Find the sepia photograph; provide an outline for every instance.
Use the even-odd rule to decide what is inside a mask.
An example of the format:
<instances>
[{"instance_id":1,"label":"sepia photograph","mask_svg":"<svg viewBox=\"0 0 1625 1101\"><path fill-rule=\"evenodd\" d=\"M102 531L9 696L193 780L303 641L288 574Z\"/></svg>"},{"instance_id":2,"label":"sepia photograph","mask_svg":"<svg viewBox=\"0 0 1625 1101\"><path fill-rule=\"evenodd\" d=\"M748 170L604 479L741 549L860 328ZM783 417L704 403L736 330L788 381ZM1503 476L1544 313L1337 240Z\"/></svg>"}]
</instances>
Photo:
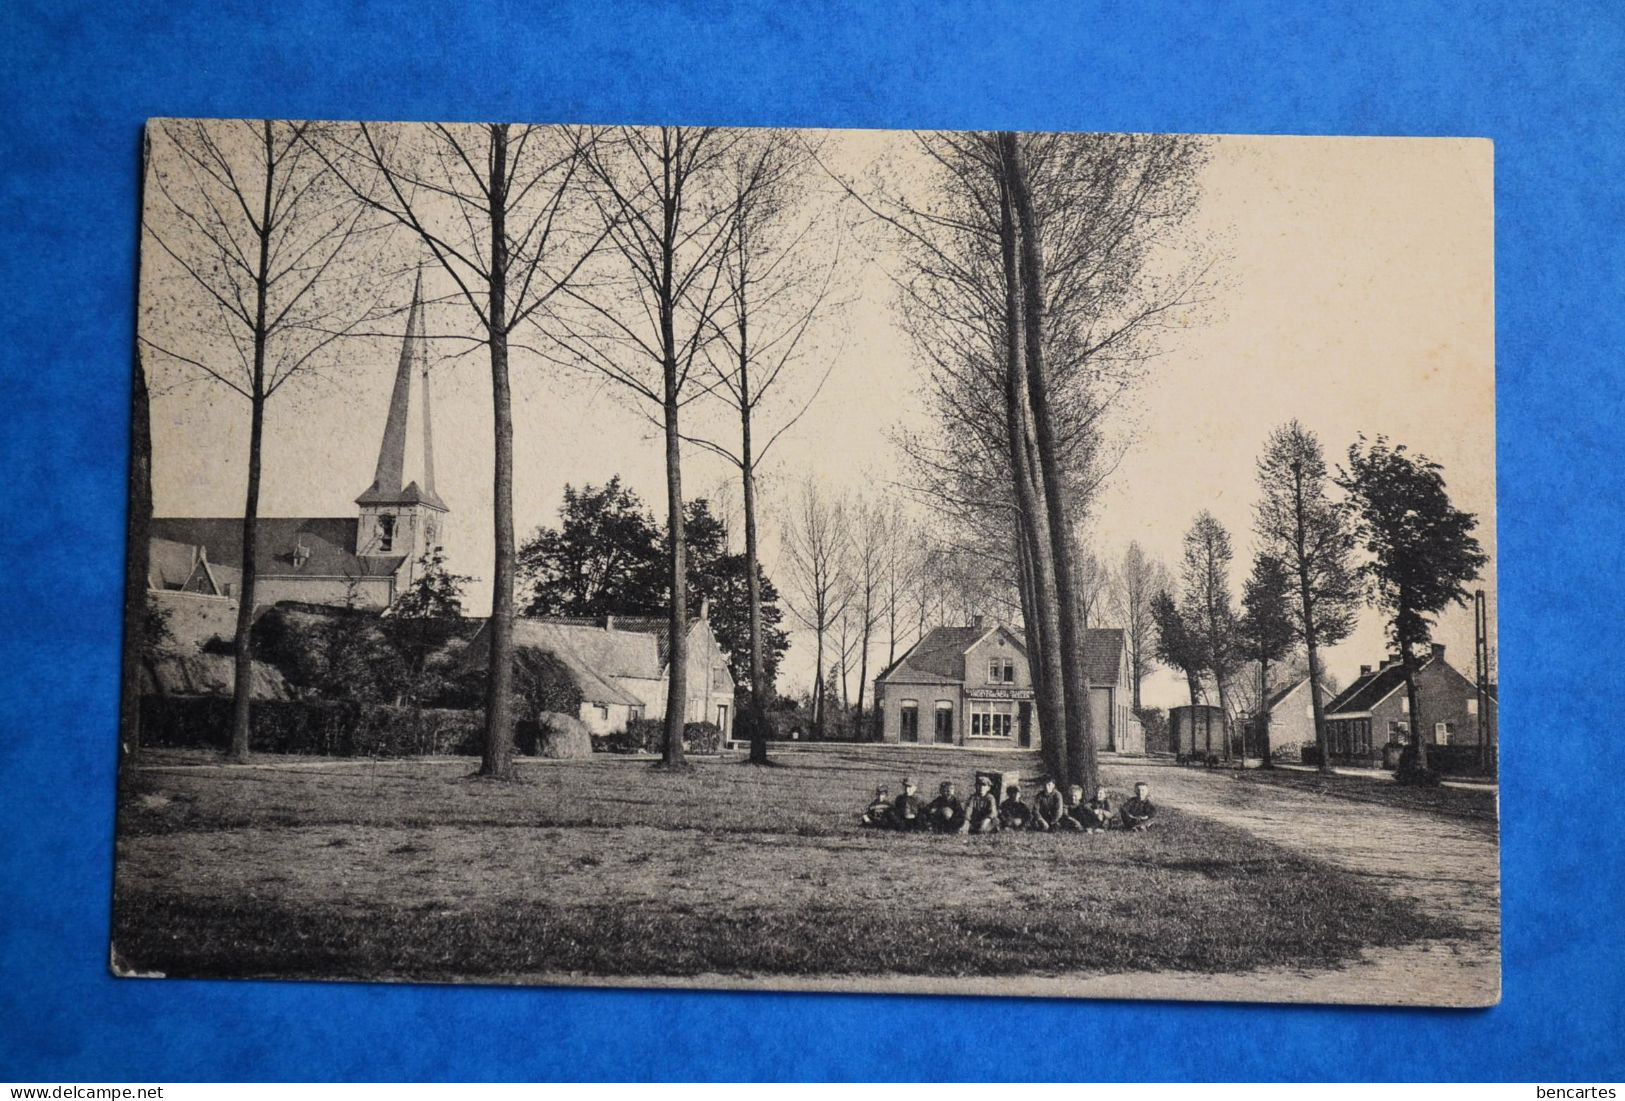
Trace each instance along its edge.
<instances>
[{"instance_id":1,"label":"sepia photograph","mask_svg":"<svg viewBox=\"0 0 1625 1101\"><path fill-rule=\"evenodd\" d=\"M1486 139L159 119L145 126L110 967L117 977L688 988L1463 1007L1501 999L1493 149Z\"/></svg>"}]
</instances>

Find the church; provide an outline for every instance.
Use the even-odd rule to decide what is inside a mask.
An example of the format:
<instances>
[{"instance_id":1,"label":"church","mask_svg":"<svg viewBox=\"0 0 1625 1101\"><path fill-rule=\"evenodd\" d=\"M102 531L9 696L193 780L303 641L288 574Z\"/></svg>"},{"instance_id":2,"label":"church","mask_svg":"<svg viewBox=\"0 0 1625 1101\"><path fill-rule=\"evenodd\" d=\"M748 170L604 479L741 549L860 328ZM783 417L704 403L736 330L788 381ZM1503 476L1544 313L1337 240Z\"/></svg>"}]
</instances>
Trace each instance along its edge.
<instances>
[{"instance_id":1,"label":"church","mask_svg":"<svg viewBox=\"0 0 1625 1101\"><path fill-rule=\"evenodd\" d=\"M372 483L356 498L357 514L339 517L258 517L255 545L257 606L292 601L326 605L385 608L415 581L424 555L441 547L450 510L435 490L430 386L420 273L416 281ZM240 594L243 529L242 517L153 517L149 531L149 589L234 599ZM414 377L417 381L422 450L416 479L406 481L410 415Z\"/></svg>"}]
</instances>

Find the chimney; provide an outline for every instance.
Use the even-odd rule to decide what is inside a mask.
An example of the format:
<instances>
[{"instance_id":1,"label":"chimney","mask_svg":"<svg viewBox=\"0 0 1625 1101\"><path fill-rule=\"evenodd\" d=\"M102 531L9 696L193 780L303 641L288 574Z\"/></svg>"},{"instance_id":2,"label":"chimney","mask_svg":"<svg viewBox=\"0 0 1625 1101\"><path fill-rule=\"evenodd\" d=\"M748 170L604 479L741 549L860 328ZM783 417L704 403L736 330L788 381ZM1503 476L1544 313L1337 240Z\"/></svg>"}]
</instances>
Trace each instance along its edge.
<instances>
[{"instance_id":1,"label":"chimney","mask_svg":"<svg viewBox=\"0 0 1625 1101\"><path fill-rule=\"evenodd\" d=\"M700 621L708 621L710 609L710 598L702 598L699 614Z\"/></svg>"},{"instance_id":2,"label":"chimney","mask_svg":"<svg viewBox=\"0 0 1625 1101\"><path fill-rule=\"evenodd\" d=\"M1364 664L1360 666L1360 676L1365 677L1371 675L1372 671L1372 666L1368 664Z\"/></svg>"},{"instance_id":3,"label":"chimney","mask_svg":"<svg viewBox=\"0 0 1625 1101\"><path fill-rule=\"evenodd\" d=\"M1431 647L1431 655L1433 659L1443 662L1446 648L1443 643L1434 642Z\"/></svg>"}]
</instances>

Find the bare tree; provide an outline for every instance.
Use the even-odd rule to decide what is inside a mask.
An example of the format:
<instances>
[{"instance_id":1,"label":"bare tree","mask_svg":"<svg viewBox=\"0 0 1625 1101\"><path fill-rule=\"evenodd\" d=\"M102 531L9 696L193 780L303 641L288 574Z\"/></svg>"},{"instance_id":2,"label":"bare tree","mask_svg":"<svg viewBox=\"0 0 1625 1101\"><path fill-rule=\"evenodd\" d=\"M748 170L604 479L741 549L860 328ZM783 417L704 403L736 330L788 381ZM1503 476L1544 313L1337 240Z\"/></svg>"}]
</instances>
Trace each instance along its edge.
<instances>
[{"instance_id":1,"label":"bare tree","mask_svg":"<svg viewBox=\"0 0 1625 1101\"><path fill-rule=\"evenodd\" d=\"M1330 772L1330 744L1324 716L1324 694L1320 650L1347 637L1355 627L1361 589L1352 558L1356 540L1347 504L1333 500L1328 493L1331 480L1318 437L1295 420L1272 432L1256 465L1261 496L1255 511L1255 529L1262 551L1280 560L1295 580L1293 614L1307 660L1313 715L1321 770Z\"/></svg>"},{"instance_id":2,"label":"bare tree","mask_svg":"<svg viewBox=\"0 0 1625 1101\"><path fill-rule=\"evenodd\" d=\"M359 200L414 235L456 287L456 295L468 308L474 321L472 334L459 337L470 351L488 351L493 411L493 584L481 776L506 779L513 776L513 627L516 566L513 509L513 425L510 373L510 349L523 346L513 336L556 296L568 289L600 242L604 230L583 224L574 214L584 145L573 135L555 127L494 124L407 127L363 123L327 136L313 145Z\"/></svg>"},{"instance_id":3,"label":"bare tree","mask_svg":"<svg viewBox=\"0 0 1625 1101\"><path fill-rule=\"evenodd\" d=\"M909 604L922 563L922 550L916 530L909 517L902 510L894 510L885 516L884 615L887 631L887 670L898 660L900 642L909 637Z\"/></svg>"},{"instance_id":4,"label":"bare tree","mask_svg":"<svg viewBox=\"0 0 1625 1101\"><path fill-rule=\"evenodd\" d=\"M854 587L849 566L850 540L845 503L828 498L814 478L804 482L782 529L783 550L788 570L786 604L794 618L815 635L817 677L813 689L813 724L822 730L827 719L824 680L826 639L831 629L839 624L853 600Z\"/></svg>"},{"instance_id":5,"label":"bare tree","mask_svg":"<svg viewBox=\"0 0 1625 1101\"><path fill-rule=\"evenodd\" d=\"M855 717L862 728L865 721L865 704L870 656L874 635L886 614L886 583L890 533L885 511L878 503L860 497L854 504L852 515L851 547L852 579L854 592L851 613L855 620L859 677Z\"/></svg>"},{"instance_id":6,"label":"bare tree","mask_svg":"<svg viewBox=\"0 0 1625 1101\"><path fill-rule=\"evenodd\" d=\"M164 367L238 395L249 404L248 466L243 513L241 575L235 636L233 703L228 761L248 759L252 678L251 630L257 590L257 544L263 434L268 401L291 383L330 364L335 343L371 315L363 295L333 289L340 278L355 278L341 263L365 232L364 207L352 201L307 142L314 124L265 120L168 120L152 123L143 227L152 263L144 269L142 345Z\"/></svg>"},{"instance_id":7,"label":"bare tree","mask_svg":"<svg viewBox=\"0 0 1625 1101\"><path fill-rule=\"evenodd\" d=\"M731 230L721 254L725 308L714 316L717 340L705 347L712 392L724 402L740 425L737 445L685 434L684 438L716 454L736 468L741 481L748 584L750 654L749 761L767 762L767 679L764 666L761 593L758 578L759 547L758 471L774 444L799 421L821 391L830 368L817 375L807 369L806 336L830 305L830 288L839 254L820 261L810 258L809 238L824 220L806 215L807 146L784 131L759 131L740 140L727 167L727 181L720 193L732 205ZM759 438L761 417L776 415Z\"/></svg>"},{"instance_id":8,"label":"bare tree","mask_svg":"<svg viewBox=\"0 0 1625 1101\"><path fill-rule=\"evenodd\" d=\"M1150 606L1157 593L1170 587L1170 579L1165 565L1147 554L1137 541L1130 541L1114 573L1109 596L1111 611L1124 631L1128 650L1132 690L1132 706L1136 712L1142 708L1141 690L1143 681L1156 667L1156 623Z\"/></svg>"},{"instance_id":9,"label":"bare tree","mask_svg":"<svg viewBox=\"0 0 1625 1101\"><path fill-rule=\"evenodd\" d=\"M1107 611L1114 580L1112 568L1106 561L1080 543L1077 553L1077 570L1080 609L1085 627L1097 623Z\"/></svg>"},{"instance_id":10,"label":"bare tree","mask_svg":"<svg viewBox=\"0 0 1625 1101\"><path fill-rule=\"evenodd\" d=\"M740 209L729 191L730 174L741 139L740 132L716 128L619 127L588 132L580 143L588 195L608 243L591 283L565 289L567 300L548 312L544 325L547 337L562 351L561 361L593 371L614 383L663 432L667 481L667 542L670 579L668 701L661 769L686 769L682 742L688 672L687 556L682 478L683 410L716 384L705 374L705 349L718 336L728 304L725 261Z\"/></svg>"}]
</instances>

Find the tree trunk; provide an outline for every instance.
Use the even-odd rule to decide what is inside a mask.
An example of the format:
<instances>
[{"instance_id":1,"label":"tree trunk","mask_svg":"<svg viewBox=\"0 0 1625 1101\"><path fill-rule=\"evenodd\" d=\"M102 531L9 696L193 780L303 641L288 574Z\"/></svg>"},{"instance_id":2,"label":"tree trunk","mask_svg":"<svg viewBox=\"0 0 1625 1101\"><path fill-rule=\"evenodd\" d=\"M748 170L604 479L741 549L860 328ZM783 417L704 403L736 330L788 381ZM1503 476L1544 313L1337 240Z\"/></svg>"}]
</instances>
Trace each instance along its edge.
<instances>
[{"instance_id":1,"label":"tree trunk","mask_svg":"<svg viewBox=\"0 0 1625 1101\"><path fill-rule=\"evenodd\" d=\"M1330 739L1325 718L1313 593L1308 556L1306 521L1304 514L1304 489L1301 465L1294 463L1294 565L1298 574L1303 632L1310 683L1312 709L1320 773L1329 774L1333 771L1330 759Z\"/></svg>"},{"instance_id":2,"label":"tree trunk","mask_svg":"<svg viewBox=\"0 0 1625 1101\"><path fill-rule=\"evenodd\" d=\"M755 472L752 435L752 412L746 320L741 310L739 368L740 372L741 466L744 515L749 628L750 671L748 731L750 744L749 763L765 765L768 761L766 729L766 695L761 592L758 562L758 538L755 493Z\"/></svg>"},{"instance_id":3,"label":"tree trunk","mask_svg":"<svg viewBox=\"0 0 1625 1101\"><path fill-rule=\"evenodd\" d=\"M1259 736L1261 743L1261 767L1267 769L1272 768L1272 752L1270 735L1269 690L1269 680L1268 675L1269 661L1260 661L1260 684L1261 690L1259 716ZM1243 760L1245 760L1245 734L1243 744Z\"/></svg>"},{"instance_id":4,"label":"tree trunk","mask_svg":"<svg viewBox=\"0 0 1625 1101\"><path fill-rule=\"evenodd\" d=\"M152 509L151 464L151 437L149 397L140 344L136 346L132 387L131 414L131 459L129 472L124 617L124 642L121 665L121 738L126 760L134 760L140 753L141 672L149 641L146 637L148 599L149 532Z\"/></svg>"},{"instance_id":5,"label":"tree trunk","mask_svg":"<svg viewBox=\"0 0 1625 1101\"><path fill-rule=\"evenodd\" d=\"M1187 686L1190 703L1189 719L1192 748L1193 754L1196 748L1195 721L1199 704L1200 685L1198 678L1187 675ZM1211 735L1210 724L1204 712L1204 754L1211 753Z\"/></svg>"},{"instance_id":6,"label":"tree trunk","mask_svg":"<svg viewBox=\"0 0 1625 1101\"><path fill-rule=\"evenodd\" d=\"M242 531L241 577L234 643L234 679L230 745L225 759L239 764L249 759L252 687L252 627L257 585L257 524L261 476L264 411L271 220L275 170L271 121L265 120L261 123L265 160L264 193L258 230L259 256L255 280L256 310L253 339L248 470Z\"/></svg>"},{"instance_id":7,"label":"tree trunk","mask_svg":"<svg viewBox=\"0 0 1625 1101\"><path fill-rule=\"evenodd\" d=\"M861 648L859 666L859 682L856 714L857 730L861 736L866 735L867 729L865 721L865 692L867 684L867 661L871 631L869 623L869 611L866 606L865 615L865 625L861 634L860 644Z\"/></svg>"},{"instance_id":8,"label":"tree trunk","mask_svg":"<svg viewBox=\"0 0 1625 1101\"><path fill-rule=\"evenodd\" d=\"M1044 294L1042 248L1019 145L1015 133L1004 130L999 138L1019 231L1027 383L1047 508L1048 530L1056 584L1066 732L1068 780L1091 792L1096 786L1098 763L1091 729L1089 687L1083 653L1084 635L1079 629L1080 601L1076 582L1068 494L1062 479L1053 427L1050 421L1043 340Z\"/></svg>"},{"instance_id":9,"label":"tree trunk","mask_svg":"<svg viewBox=\"0 0 1625 1101\"><path fill-rule=\"evenodd\" d=\"M1020 305L1020 273L1009 185L1001 187L1000 239L1004 278L1004 334L1006 429L1013 485L1017 501L1017 545L1028 590L1023 596L1029 642L1029 670L1035 687L1035 704L1039 720L1041 754L1051 777L1062 783L1068 775L1064 694L1064 669L1061 663L1053 562L1043 533L1044 501L1030 462L1027 381L1022 336L1024 327Z\"/></svg>"},{"instance_id":10,"label":"tree trunk","mask_svg":"<svg viewBox=\"0 0 1625 1101\"><path fill-rule=\"evenodd\" d=\"M683 731L686 720L688 677L686 586L687 569L680 453L676 367L674 358L668 358L665 388L665 418L669 543L669 564L671 587L668 627L670 633L668 694L664 749L660 766L669 769L687 768L683 746Z\"/></svg>"},{"instance_id":11,"label":"tree trunk","mask_svg":"<svg viewBox=\"0 0 1625 1101\"><path fill-rule=\"evenodd\" d=\"M746 413L744 484L744 495L750 638L750 763L765 764L768 760L766 718L767 707L765 665L762 640L763 626L755 506L755 478L750 453L748 418Z\"/></svg>"},{"instance_id":12,"label":"tree trunk","mask_svg":"<svg viewBox=\"0 0 1625 1101\"><path fill-rule=\"evenodd\" d=\"M495 126L492 130L491 193L491 259L488 286L489 349L492 380L494 442L493 496L494 558L486 698L486 729L480 776L504 780L513 778L513 641L515 550L512 499L513 468L511 395L509 382L506 303L508 255L505 228L507 173L507 126Z\"/></svg>"},{"instance_id":13,"label":"tree trunk","mask_svg":"<svg viewBox=\"0 0 1625 1101\"><path fill-rule=\"evenodd\" d=\"M812 720L813 728L820 736L825 733L824 720L825 701L824 696L825 683L824 654L824 638L825 628L821 613L815 633L815 660L816 664L812 703Z\"/></svg>"},{"instance_id":14,"label":"tree trunk","mask_svg":"<svg viewBox=\"0 0 1625 1101\"><path fill-rule=\"evenodd\" d=\"M1416 749L1415 762L1418 769L1428 769L1428 747L1425 725L1420 711L1415 678L1415 666L1410 639L1401 636L1398 641L1405 684L1406 697L1409 710L1409 721L1414 745ZM1401 618L1406 614L1402 604L1400 612Z\"/></svg>"}]
</instances>

